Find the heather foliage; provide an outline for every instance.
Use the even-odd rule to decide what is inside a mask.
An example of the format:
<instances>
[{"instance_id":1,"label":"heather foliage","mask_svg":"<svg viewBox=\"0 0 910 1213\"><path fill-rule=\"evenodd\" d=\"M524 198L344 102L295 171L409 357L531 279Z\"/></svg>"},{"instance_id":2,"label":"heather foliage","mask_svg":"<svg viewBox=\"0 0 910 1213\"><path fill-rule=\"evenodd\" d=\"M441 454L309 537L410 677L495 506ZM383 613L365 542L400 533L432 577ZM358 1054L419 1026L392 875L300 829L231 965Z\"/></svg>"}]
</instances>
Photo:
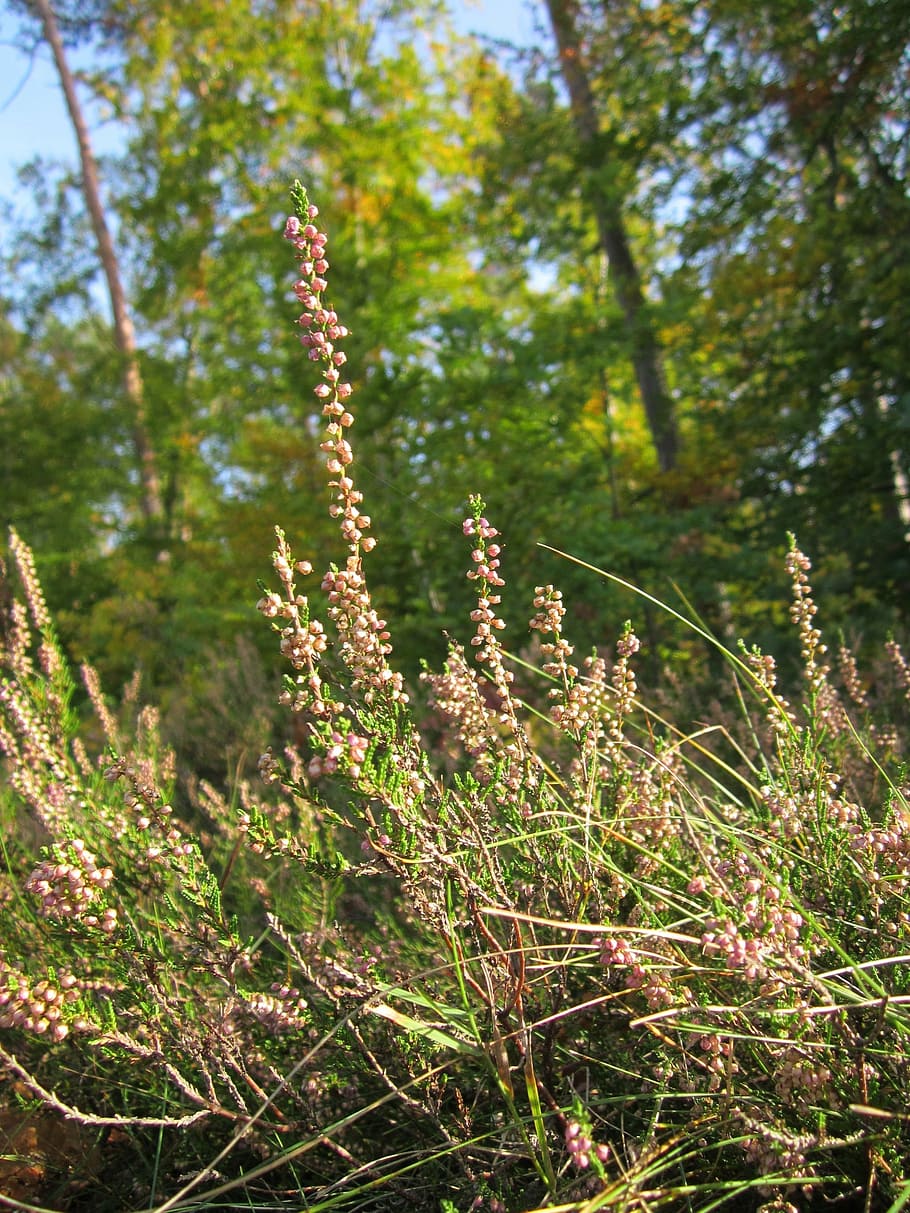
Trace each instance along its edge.
<instances>
[{"instance_id":1,"label":"heather foliage","mask_svg":"<svg viewBox=\"0 0 910 1213\"><path fill-rule=\"evenodd\" d=\"M773 657L755 649L723 650L732 712L718 687L715 716L694 726L651 708L638 692L634 627L621 626L612 649L578 657L565 627L569 608L554 585L540 586L530 609L536 668L507 651L500 611L508 570L500 534L475 498L463 526L474 605L468 646L452 641L446 666L408 689L393 663L391 630L371 600L367 564L381 559L356 479L342 324L327 298L328 240L298 185L285 235L297 255L301 342L317 369L325 426L321 444L344 555L307 594L312 567L278 530L273 573L259 603L290 669L280 698L296 723L296 744L262 754L257 783L238 782L229 800L204 781L181 780L134 683L113 713L91 668L81 670L90 721L71 708L78 687L55 637L28 548L13 534L0 683L4 858L0 887L0 1057L24 1106L34 1101L95 1135L104 1147L79 1174L61 1175L53 1198L75 1200L76 1181L91 1183L96 1208L529 1209L805 1209L840 1196L881 1208L899 1200L910 1160L905 1098L910 1080L910 818L904 762L910 672L897 643L867 679L843 646L832 666L816 622L807 559L793 541L787 561L804 681L785 695Z\"/></svg>"}]
</instances>

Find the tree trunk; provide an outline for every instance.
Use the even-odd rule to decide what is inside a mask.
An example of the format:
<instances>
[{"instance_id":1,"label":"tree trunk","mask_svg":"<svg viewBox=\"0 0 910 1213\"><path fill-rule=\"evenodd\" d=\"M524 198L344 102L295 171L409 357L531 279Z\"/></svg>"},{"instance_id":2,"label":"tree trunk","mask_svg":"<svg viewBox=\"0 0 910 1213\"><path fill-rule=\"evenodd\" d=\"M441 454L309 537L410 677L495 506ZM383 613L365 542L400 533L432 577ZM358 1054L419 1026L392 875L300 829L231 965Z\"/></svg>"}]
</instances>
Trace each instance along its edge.
<instances>
[{"instance_id":1,"label":"tree trunk","mask_svg":"<svg viewBox=\"0 0 910 1213\"><path fill-rule=\"evenodd\" d=\"M118 260L106 221L101 198L97 166L92 150L88 128L84 119L53 10L48 0L32 0L42 23L44 36L52 51L68 110L78 141L82 172L82 189L96 238L111 303L116 344L122 359L123 388L132 413L131 427L141 486L140 507L147 522L161 521L163 511L156 456L147 428L143 382L138 360L134 329L120 276Z\"/></svg>"},{"instance_id":2,"label":"tree trunk","mask_svg":"<svg viewBox=\"0 0 910 1213\"><path fill-rule=\"evenodd\" d=\"M639 390L660 469L665 473L674 467L678 456L679 441L674 408L664 380L660 347L646 308L639 275L632 253L620 206L600 185L589 185L589 193L594 210L600 245L607 258L617 300L623 314ZM600 141L600 129L595 100L582 58L580 42L575 22L576 0L546 0L559 54L561 70L568 91L575 127L583 147L594 154Z\"/></svg>"}]
</instances>

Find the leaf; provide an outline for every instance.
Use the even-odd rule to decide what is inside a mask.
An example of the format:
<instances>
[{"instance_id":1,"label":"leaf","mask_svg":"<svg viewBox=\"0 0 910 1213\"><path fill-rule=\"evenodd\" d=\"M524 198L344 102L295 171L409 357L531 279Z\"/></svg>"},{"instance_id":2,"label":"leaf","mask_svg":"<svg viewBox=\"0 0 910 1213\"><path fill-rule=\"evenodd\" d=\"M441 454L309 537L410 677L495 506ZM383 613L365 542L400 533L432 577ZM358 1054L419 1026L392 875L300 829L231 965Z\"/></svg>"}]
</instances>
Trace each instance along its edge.
<instances>
[{"instance_id":1,"label":"leaf","mask_svg":"<svg viewBox=\"0 0 910 1213\"><path fill-rule=\"evenodd\" d=\"M388 1020L405 1031L419 1036L441 1047L463 1055L479 1057L483 1054L475 1045L451 1035L438 1027L398 1011L386 1004L380 1004L367 1007L370 1012Z\"/></svg>"}]
</instances>

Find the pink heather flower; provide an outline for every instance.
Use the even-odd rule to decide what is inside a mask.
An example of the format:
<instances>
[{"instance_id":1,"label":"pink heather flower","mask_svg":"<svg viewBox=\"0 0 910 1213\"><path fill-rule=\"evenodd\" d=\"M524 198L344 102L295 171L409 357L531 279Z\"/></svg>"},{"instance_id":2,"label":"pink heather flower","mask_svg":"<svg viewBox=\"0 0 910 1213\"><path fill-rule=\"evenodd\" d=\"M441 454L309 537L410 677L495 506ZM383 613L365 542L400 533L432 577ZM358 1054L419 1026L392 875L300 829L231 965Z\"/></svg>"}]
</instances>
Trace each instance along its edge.
<instances>
[{"instance_id":1,"label":"pink heather flower","mask_svg":"<svg viewBox=\"0 0 910 1213\"><path fill-rule=\"evenodd\" d=\"M600 963L606 966L616 965L631 966L635 965L637 960L636 953L623 938L616 936L611 936L602 941Z\"/></svg>"},{"instance_id":2,"label":"pink heather flower","mask_svg":"<svg viewBox=\"0 0 910 1213\"><path fill-rule=\"evenodd\" d=\"M595 1143L582 1131L582 1127L578 1122L573 1120L567 1124L564 1133L566 1148L575 1166L581 1170L585 1170L591 1165L592 1157L602 1164L606 1162L611 1154L609 1145Z\"/></svg>"},{"instance_id":3,"label":"pink heather flower","mask_svg":"<svg viewBox=\"0 0 910 1213\"><path fill-rule=\"evenodd\" d=\"M257 610L268 618L275 618L279 613L283 604L280 596L274 592L270 592L257 602Z\"/></svg>"},{"instance_id":4,"label":"pink heather flower","mask_svg":"<svg viewBox=\"0 0 910 1213\"><path fill-rule=\"evenodd\" d=\"M99 897L110 885L113 879L113 872L109 867L99 868L94 855L89 851L81 839L75 839L68 844L74 861L67 862L65 847L57 843L52 847L50 857L42 861L33 871L26 882L25 888L40 900L39 915L46 918L80 918L88 926L102 925L102 930L111 931L116 929L116 911L103 911L103 922L92 910Z\"/></svg>"},{"instance_id":5,"label":"pink heather flower","mask_svg":"<svg viewBox=\"0 0 910 1213\"><path fill-rule=\"evenodd\" d=\"M632 656L640 650L641 642L633 633L629 632L629 634L619 639L616 647L618 655L622 658Z\"/></svg>"},{"instance_id":6,"label":"pink heather flower","mask_svg":"<svg viewBox=\"0 0 910 1213\"><path fill-rule=\"evenodd\" d=\"M299 219L295 216L289 216L286 221L284 237L289 240L293 240L297 238L300 232L301 225Z\"/></svg>"},{"instance_id":7,"label":"pink heather flower","mask_svg":"<svg viewBox=\"0 0 910 1213\"><path fill-rule=\"evenodd\" d=\"M369 743L368 738L351 733L347 737L350 757L353 762L362 763L366 755Z\"/></svg>"}]
</instances>

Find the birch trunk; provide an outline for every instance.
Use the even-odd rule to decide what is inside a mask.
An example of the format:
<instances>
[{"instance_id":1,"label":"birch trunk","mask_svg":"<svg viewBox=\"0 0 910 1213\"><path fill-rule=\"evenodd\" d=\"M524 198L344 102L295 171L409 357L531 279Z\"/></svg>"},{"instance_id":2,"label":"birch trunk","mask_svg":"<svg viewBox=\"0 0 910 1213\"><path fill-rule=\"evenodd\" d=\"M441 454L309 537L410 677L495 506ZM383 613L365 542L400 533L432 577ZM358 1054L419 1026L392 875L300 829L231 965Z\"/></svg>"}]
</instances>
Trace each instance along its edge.
<instances>
[{"instance_id":1,"label":"birch trunk","mask_svg":"<svg viewBox=\"0 0 910 1213\"><path fill-rule=\"evenodd\" d=\"M118 260L103 209L97 167L86 122L80 104L55 16L49 0L33 0L35 9L41 20L45 39L52 51L69 115L77 137L81 164L82 188L96 238L112 310L116 345L122 360L123 389L131 410L131 428L141 487L140 504L143 516L147 522L161 521L163 514L162 498L155 451L148 431L143 383L138 358L134 329L121 279Z\"/></svg>"}]
</instances>

